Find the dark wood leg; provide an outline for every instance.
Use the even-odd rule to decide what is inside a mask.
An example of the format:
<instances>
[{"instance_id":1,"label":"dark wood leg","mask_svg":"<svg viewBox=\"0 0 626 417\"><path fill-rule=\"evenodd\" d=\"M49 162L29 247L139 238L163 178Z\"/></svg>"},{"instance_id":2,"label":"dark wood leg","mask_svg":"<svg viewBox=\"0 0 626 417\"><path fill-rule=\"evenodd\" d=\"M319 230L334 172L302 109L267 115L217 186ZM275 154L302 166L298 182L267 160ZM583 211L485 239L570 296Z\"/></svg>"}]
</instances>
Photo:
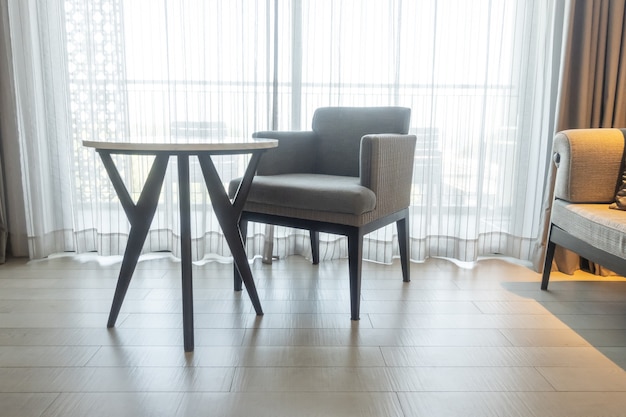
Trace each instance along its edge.
<instances>
[{"instance_id":1,"label":"dark wood leg","mask_svg":"<svg viewBox=\"0 0 626 417\"><path fill-rule=\"evenodd\" d=\"M128 239L108 320L107 327L114 327L126 294L139 257L157 207L159 197L168 162L168 156L156 156L136 206L133 202L108 152L101 151L100 156L114 186L131 225Z\"/></svg>"},{"instance_id":2,"label":"dark wood leg","mask_svg":"<svg viewBox=\"0 0 626 417\"><path fill-rule=\"evenodd\" d=\"M189 155L178 155L179 201L181 236L181 263L182 297L184 348L186 352L190 352L194 350L194 333L193 300L192 265L191 240L190 209L189 163Z\"/></svg>"},{"instance_id":3,"label":"dark wood leg","mask_svg":"<svg viewBox=\"0 0 626 417\"><path fill-rule=\"evenodd\" d=\"M549 240L547 247L542 276L541 290L547 290L551 271L553 261L556 248L556 244Z\"/></svg>"},{"instance_id":4,"label":"dark wood leg","mask_svg":"<svg viewBox=\"0 0 626 417\"><path fill-rule=\"evenodd\" d=\"M404 282L410 282L410 268L409 249L410 245L409 238L410 234L409 229L409 224L408 213L406 218L401 219L396 222L398 235L399 250L400 254L402 271L403 279Z\"/></svg>"},{"instance_id":5,"label":"dark wood leg","mask_svg":"<svg viewBox=\"0 0 626 417\"><path fill-rule=\"evenodd\" d=\"M235 263L233 266L234 274L234 291L242 291L243 287L242 286L242 278ZM245 248L246 243L247 229L247 220L243 219L240 219L239 226L241 233L243 243Z\"/></svg>"},{"instance_id":6,"label":"dark wood leg","mask_svg":"<svg viewBox=\"0 0 626 417\"><path fill-rule=\"evenodd\" d=\"M238 237L234 236L232 232L229 232L229 236L224 230L227 242L231 242L230 247L234 258L235 264L240 276L257 314L258 315L263 315L263 313L256 288L253 279L252 274L245 249L241 245L241 241L237 242Z\"/></svg>"},{"instance_id":7,"label":"dark wood leg","mask_svg":"<svg viewBox=\"0 0 626 417\"><path fill-rule=\"evenodd\" d=\"M358 228L353 228L348 234L349 272L350 289L351 309L351 320L360 320L360 306L361 284L362 260L363 236Z\"/></svg>"},{"instance_id":8,"label":"dark wood leg","mask_svg":"<svg viewBox=\"0 0 626 417\"><path fill-rule=\"evenodd\" d=\"M311 230L309 233L310 233L310 237L312 256L312 263L315 265L319 264L319 233L320 232Z\"/></svg>"},{"instance_id":9,"label":"dark wood leg","mask_svg":"<svg viewBox=\"0 0 626 417\"><path fill-rule=\"evenodd\" d=\"M252 275L239 226L239 221L245 202L245 198L249 190L256 167L260 158L260 154L254 153L232 204L230 201L210 156L199 156L199 161L215 213L221 227L234 259L235 266L246 288L257 315L263 314L255 284Z\"/></svg>"}]
</instances>

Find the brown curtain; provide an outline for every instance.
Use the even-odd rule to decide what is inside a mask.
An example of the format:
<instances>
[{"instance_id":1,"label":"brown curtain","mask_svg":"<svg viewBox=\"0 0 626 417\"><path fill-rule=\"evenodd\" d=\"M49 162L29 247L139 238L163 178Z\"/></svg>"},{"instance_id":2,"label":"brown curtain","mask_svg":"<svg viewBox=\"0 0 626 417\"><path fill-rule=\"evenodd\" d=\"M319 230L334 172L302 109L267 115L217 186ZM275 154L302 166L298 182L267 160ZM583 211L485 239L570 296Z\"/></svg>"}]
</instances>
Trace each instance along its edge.
<instances>
[{"instance_id":1,"label":"brown curtain","mask_svg":"<svg viewBox=\"0 0 626 417\"><path fill-rule=\"evenodd\" d=\"M571 128L626 127L626 0L571 0L560 91L560 98L557 116L557 131ZM577 255L558 247L554 260L559 270L570 273L580 268L581 260ZM592 264L588 266L592 272L604 275L611 274L607 270Z\"/></svg>"},{"instance_id":2,"label":"brown curtain","mask_svg":"<svg viewBox=\"0 0 626 417\"><path fill-rule=\"evenodd\" d=\"M626 127L626 0L571 0L568 31L561 84L561 97L557 118L558 130L573 128L606 127Z\"/></svg>"}]
</instances>

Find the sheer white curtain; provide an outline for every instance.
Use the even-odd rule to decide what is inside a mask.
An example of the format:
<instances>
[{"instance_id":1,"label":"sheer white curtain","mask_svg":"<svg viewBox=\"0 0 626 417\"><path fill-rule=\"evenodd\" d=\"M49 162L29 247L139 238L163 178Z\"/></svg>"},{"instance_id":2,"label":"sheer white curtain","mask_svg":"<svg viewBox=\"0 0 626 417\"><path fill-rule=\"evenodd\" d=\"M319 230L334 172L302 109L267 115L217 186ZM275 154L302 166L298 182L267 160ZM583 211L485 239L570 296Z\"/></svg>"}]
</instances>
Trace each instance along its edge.
<instances>
[{"instance_id":1,"label":"sheer white curtain","mask_svg":"<svg viewBox=\"0 0 626 417\"><path fill-rule=\"evenodd\" d=\"M8 0L13 58L14 76L21 118L20 147L25 168L20 177L24 186L31 258L62 251L96 251L105 255L122 253L129 227L102 166L93 151L80 146L83 139L149 140L157 135L165 140L181 135L249 136L255 130L308 129L314 109L321 106L401 105L412 108L411 130L418 136L412 200L412 260L441 255L469 262L481 255L497 253L530 260L541 229L541 205L556 89L555 68L561 2L541 0L427 0L353 1L275 0L257 1L183 0ZM213 215L199 172L195 171L192 209L194 260L229 254ZM144 251L178 251L178 224L175 177L168 173L157 214ZM395 255L394 229L389 227L366 237L365 258L388 263ZM131 192L137 195L149 162L148 157L120 157L117 162ZM308 253L308 240L302 232L278 228L275 234L275 254ZM346 256L344 239L323 235L322 258ZM225 182L241 173L246 161L240 157L218 161ZM262 254L262 224L249 228L249 256Z\"/></svg>"}]
</instances>

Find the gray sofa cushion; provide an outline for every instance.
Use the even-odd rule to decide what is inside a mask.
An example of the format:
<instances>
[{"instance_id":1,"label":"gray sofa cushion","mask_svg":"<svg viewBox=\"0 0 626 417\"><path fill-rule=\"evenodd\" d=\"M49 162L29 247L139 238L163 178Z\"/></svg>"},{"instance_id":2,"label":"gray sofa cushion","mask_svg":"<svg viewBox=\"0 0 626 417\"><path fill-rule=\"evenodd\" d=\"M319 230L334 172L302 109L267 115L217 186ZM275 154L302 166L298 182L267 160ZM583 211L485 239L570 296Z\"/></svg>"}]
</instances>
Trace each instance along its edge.
<instances>
[{"instance_id":1,"label":"gray sofa cushion","mask_svg":"<svg viewBox=\"0 0 626 417\"><path fill-rule=\"evenodd\" d=\"M320 211L326 211L358 215L371 211L376 207L376 197L373 191L361 185L359 177L339 176L334 176L319 174L296 173L267 176L255 176L247 201L256 203L277 205L292 208ZM233 196L240 180L232 180L229 187L229 196Z\"/></svg>"},{"instance_id":2,"label":"gray sofa cushion","mask_svg":"<svg viewBox=\"0 0 626 417\"><path fill-rule=\"evenodd\" d=\"M619 257L626 258L626 214L622 211L609 209L608 204L574 204L558 199L553 204L552 222L557 226L573 236L578 238L604 251Z\"/></svg>"}]
</instances>

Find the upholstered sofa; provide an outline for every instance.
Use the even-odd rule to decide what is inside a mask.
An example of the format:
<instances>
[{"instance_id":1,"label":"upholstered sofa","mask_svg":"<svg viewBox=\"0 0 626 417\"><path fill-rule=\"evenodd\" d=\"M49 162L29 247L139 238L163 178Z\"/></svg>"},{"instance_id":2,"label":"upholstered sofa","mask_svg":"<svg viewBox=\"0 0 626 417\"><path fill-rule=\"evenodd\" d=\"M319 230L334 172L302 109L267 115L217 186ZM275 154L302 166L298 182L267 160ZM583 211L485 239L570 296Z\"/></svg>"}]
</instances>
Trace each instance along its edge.
<instances>
[{"instance_id":1,"label":"upholstered sofa","mask_svg":"<svg viewBox=\"0 0 626 417\"><path fill-rule=\"evenodd\" d=\"M616 205L616 196L621 187L626 190L624 179L624 153L626 129L574 129L560 132L555 136L553 147L553 159L556 170L556 177L554 185L554 198L551 210L549 236L543 272L541 288L547 289L556 247L557 245L570 250L588 260L611 270L620 275L626 275L626 213L624 205Z\"/></svg>"}]
</instances>

